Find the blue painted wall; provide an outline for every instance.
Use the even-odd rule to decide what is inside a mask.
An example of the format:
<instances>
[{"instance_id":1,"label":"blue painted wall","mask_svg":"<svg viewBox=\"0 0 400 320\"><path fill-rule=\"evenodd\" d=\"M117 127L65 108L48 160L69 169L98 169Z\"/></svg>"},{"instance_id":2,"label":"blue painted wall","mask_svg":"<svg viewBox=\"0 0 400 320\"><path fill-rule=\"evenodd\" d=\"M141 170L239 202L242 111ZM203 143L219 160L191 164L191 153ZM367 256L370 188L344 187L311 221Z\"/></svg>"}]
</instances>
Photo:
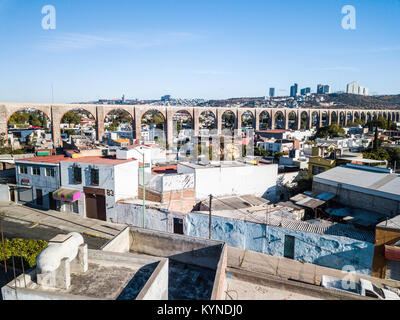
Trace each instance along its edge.
<instances>
[{"instance_id":1,"label":"blue painted wall","mask_svg":"<svg viewBox=\"0 0 400 320\"><path fill-rule=\"evenodd\" d=\"M226 242L230 246L276 256L284 256L284 247L285 235L289 235L295 237L295 260L341 270L344 266L351 265L355 268L356 272L362 274L371 275L372 262L374 253L374 244L349 238L311 233L286 229L277 227L214 216L212 220L212 239ZM209 238L209 219L208 215L193 213L188 214L185 222L186 226L186 235L204 238Z\"/></svg>"}]
</instances>

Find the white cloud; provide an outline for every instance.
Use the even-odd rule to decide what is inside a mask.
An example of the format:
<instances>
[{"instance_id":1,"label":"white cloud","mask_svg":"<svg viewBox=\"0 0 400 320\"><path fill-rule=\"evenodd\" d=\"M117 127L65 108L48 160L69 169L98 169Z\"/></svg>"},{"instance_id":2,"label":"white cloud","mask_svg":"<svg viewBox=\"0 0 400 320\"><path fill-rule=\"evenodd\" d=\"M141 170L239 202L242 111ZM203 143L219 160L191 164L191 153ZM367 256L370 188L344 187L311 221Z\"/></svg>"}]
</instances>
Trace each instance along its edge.
<instances>
[{"instance_id":1,"label":"white cloud","mask_svg":"<svg viewBox=\"0 0 400 320\"><path fill-rule=\"evenodd\" d=\"M201 70L199 71L194 71L194 74L201 75L224 75L229 74L231 73L221 71L205 70Z\"/></svg>"},{"instance_id":2,"label":"white cloud","mask_svg":"<svg viewBox=\"0 0 400 320\"><path fill-rule=\"evenodd\" d=\"M361 71L357 68L353 67L340 66L336 66L334 67L327 67L321 68L318 70L323 71L349 71L356 72Z\"/></svg>"},{"instance_id":3,"label":"white cloud","mask_svg":"<svg viewBox=\"0 0 400 320\"><path fill-rule=\"evenodd\" d=\"M54 33L50 35L41 37L37 46L39 50L50 51L58 51L84 49L103 48L117 46L127 48L143 48L161 46L178 43L196 38L194 34L183 32L163 32L158 34L147 34L143 33L139 34L100 35L76 33Z\"/></svg>"}]
</instances>

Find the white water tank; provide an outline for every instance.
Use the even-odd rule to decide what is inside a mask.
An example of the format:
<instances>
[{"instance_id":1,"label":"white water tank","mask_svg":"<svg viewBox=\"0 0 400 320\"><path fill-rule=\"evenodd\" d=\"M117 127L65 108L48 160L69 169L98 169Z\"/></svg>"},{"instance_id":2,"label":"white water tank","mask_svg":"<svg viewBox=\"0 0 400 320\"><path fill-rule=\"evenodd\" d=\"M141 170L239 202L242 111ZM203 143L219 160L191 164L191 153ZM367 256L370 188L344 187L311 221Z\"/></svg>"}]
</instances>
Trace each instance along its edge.
<instances>
[{"instance_id":1,"label":"white water tank","mask_svg":"<svg viewBox=\"0 0 400 320\"><path fill-rule=\"evenodd\" d=\"M79 246L84 243L83 237L79 233L73 232L68 234L69 238L65 241L61 243L50 242L46 248L39 254L36 260L37 264L37 273L40 274L52 272L56 270L60 265L62 259L68 258L70 262L75 259L78 253Z\"/></svg>"}]
</instances>

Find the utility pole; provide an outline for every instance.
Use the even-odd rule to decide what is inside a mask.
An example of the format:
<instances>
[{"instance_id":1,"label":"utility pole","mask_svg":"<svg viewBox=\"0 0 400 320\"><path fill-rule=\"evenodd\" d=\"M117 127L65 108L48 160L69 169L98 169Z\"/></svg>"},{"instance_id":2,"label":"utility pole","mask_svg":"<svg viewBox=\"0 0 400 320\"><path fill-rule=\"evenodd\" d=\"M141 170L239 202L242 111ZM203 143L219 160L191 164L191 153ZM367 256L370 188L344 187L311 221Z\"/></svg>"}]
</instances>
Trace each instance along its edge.
<instances>
[{"instance_id":1,"label":"utility pole","mask_svg":"<svg viewBox=\"0 0 400 320\"><path fill-rule=\"evenodd\" d=\"M1 235L1 239L4 252L5 252L4 234L3 231L3 220L1 217L0 219ZM5 253L4 255L4 265L5 273L7 273L7 263Z\"/></svg>"},{"instance_id":2,"label":"utility pole","mask_svg":"<svg viewBox=\"0 0 400 320\"><path fill-rule=\"evenodd\" d=\"M143 159L143 163L142 167L143 169L142 175L143 173L143 184L142 188L143 198L143 228L145 228L145 214L146 210L145 203L145 157L144 153L142 153Z\"/></svg>"},{"instance_id":3,"label":"utility pole","mask_svg":"<svg viewBox=\"0 0 400 320\"><path fill-rule=\"evenodd\" d=\"M210 197L209 202L209 240L212 240L212 200L213 196L212 195L208 196Z\"/></svg>"}]
</instances>

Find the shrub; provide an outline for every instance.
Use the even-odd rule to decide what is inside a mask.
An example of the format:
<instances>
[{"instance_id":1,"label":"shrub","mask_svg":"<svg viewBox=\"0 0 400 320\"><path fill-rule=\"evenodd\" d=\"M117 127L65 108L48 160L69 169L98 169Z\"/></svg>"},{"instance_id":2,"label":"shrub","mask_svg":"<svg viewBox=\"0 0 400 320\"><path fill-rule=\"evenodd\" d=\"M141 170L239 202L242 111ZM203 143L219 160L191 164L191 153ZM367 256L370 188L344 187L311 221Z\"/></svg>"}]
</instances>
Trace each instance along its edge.
<instances>
[{"instance_id":1,"label":"shrub","mask_svg":"<svg viewBox=\"0 0 400 320\"><path fill-rule=\"evenodd\" d=\"M23 259L25 268L30 268L36 266L36 258L41 251L45 249L48 243L45 241L28 239L30 240L18 239L14 239L10 240L5 238L4 245L0 242L0 264L7 260L7 264L9 267L12 262L12 252L14 253L14 257L15 263L17 268L21 266L21 254Z\"/></svg>"}]
</instances>

